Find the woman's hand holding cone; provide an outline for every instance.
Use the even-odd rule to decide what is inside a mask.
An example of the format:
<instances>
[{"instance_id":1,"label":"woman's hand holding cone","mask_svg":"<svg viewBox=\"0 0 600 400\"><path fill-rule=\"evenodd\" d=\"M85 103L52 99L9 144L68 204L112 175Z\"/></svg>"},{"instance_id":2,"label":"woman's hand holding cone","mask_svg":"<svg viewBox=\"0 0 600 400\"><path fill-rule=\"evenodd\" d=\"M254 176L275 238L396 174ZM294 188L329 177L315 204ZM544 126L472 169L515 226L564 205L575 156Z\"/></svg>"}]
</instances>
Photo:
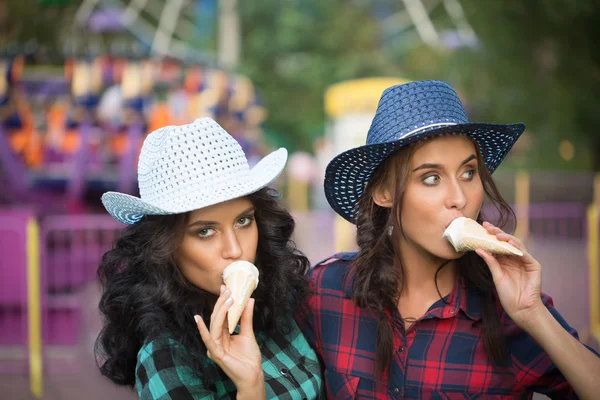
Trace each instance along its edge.
<instances>
[{"instance_id":1,"label":"woman's hand holding cone","mask_svg":"<svg viewBox=\"0 0 600 400\"><path fill-rule=\"evenodd\" d=\"M210 331L200 316L195 316L197 326L203 341L207 348L207 356L219 366L235 384L238 390L238 398L242 397L245 392L254 398L264 398L265 388L261 353L255 337L252 324L253 316L254 299L250 299L241 317L240 324L240 333L236 335L229 335L226 321L227 317L227 312L233 303L230 292L222 285L220 295L215 305L210 321Z\"/></svg>"},{"instance_id":2,"label":"woman's hand holding cone","mask_svg":"<svg viewBox=\"0 0 600 400\"><path fill-rule=\"evenodd\" d=\"M490 270L498 293L499 299L504 309L508 314L519 326L523 327L528 321L532 321L536 313L546 309L541 299L541 264L530 255L521 241L517 238L504 232L499 228L485 221L483 225L489 233L495 235L498 240L505 241L523 252L523 256L507 255L493 255L486 251L481 249L475 251L486 262Z\"/></svg>"}]
</instances>

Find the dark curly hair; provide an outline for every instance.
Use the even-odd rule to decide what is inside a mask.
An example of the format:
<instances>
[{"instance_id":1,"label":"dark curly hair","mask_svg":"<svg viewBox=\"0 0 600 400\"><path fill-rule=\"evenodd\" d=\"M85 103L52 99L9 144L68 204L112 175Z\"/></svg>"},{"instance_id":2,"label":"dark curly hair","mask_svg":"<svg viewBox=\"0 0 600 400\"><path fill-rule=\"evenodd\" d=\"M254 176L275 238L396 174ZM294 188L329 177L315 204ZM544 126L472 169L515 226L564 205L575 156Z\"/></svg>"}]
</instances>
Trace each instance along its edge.
<instances>
[{"instance_id":1,"label":"dark curly hair","mask_svg":"<svg viewBox=\"0 0 600 400\"><path fill-rule=\"evenodd\" d=\"M182 241L188 213L162 216L146 216L136 223L125 228L111 250L104 254L98 273L103 290L99 308L104 320L103 328L96 341L95 350L98 366L102 374L120 385L134 386L137 355L144 343L167 332L189 350L194 368L201 373L205 383L209 387L221 372L215 366L204 362L206 350L193 319L196 314L202 315L208 325L217 296L194 286L184 278L174 261L174 253ZM291 237L295 227L295 221L287 210L280 204L278 191L266 187L246 197L254 204L259 237L255 263L260 272L261 283L254 292L256 310L253 321L255 332L270 335L284 334L290 330L291 317L308 293L306 273L310 265L305 255L299 251Z\"/></svg>"},{"instance_id":2,"label":"dark curly hair","mask_svg":"<svg viewBox=\"0 0 600 400\"><path fill-rule=\"evenodd\" d=\"M392 236L388 235L388 227L393 226L393 232L400 232L401 228L399 215L402 207L402 199L410 174L410 161L413 153L431 139L425 139L404 148L393 154L376 169L357 204L357 241L359 248L358 255L352 265L351 275L354 276L352 297L359 307L371 309L378 318L375 365L377 374L385 373L392 360L393 334L389 318L385 311L396 306L403 288L404 271L397 258L399 250ZM482 326L483 340L486 351L495 365L504 366L507 362L507 351L497 308L496 291L488 265L475 253L469 252L458 260L458 273L462 276L469 287L475 288L480 295L482 310ZM479 172L488 201L495 207L499 214L498 226L505 227L509 222L515 224L515 214L500 194L487 168L477 145L473 142L476 152ZM379 207L373 200L373 194L376 189L387 182L392 182L391 176L395 177L394 198L398 199L391 208ZM437 274L448 263L443 263L436 272L436 288L437 286ZM476 220L481 223L485 217L480 213Z\"/></svg>"}]
</instances>

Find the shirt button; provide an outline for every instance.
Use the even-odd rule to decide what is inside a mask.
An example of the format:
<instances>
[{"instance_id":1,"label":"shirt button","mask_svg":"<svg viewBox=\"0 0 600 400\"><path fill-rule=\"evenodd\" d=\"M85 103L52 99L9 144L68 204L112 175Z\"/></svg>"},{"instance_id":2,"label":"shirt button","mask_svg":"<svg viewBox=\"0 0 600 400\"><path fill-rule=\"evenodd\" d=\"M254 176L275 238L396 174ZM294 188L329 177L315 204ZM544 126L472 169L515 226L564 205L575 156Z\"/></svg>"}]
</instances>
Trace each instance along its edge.
<instances>
[{"instance_id":1,"label":"shirt button","mask_svg":"<svg viewBox=\"0 0 600 400\"><path fill-rule=\"evenodd\" d=\"M290 371L286 368L282 368L280 371L281 374L283 375L287 375L289 372Z\"/></svg>"},{"instance_id":2,"label":"shirt button","mask_svg":"<svg viewBox=\"0 0 600 400\"><path fill-rule=\"evenodd\" d=\"M405 348L402 346L399 348L400 353L401 352L403 352Z\"/></svg>"},{"instance_id":3,"label":"shirt button","mask_svg":"<svg viewBox=\"0 0 600 400\"><path fill-rule=\"evenodd\" d=\"M399 393L400 391L398 387L394 387L393 390L394 393Z\"/></svg>"}]
</instances>

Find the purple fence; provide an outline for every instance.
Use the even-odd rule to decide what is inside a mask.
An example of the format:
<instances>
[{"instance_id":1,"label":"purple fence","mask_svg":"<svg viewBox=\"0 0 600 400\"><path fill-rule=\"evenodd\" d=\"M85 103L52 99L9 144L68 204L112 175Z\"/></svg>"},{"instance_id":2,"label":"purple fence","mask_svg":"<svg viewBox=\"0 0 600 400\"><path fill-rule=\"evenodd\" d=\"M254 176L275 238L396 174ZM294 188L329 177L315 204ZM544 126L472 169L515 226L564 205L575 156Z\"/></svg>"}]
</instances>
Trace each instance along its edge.
<instances>
[{"instance_id":1,"label":"purple fence","mask_svg":"<svg viewBox=\"0 0 600 400\"><path fill-rule=\"evenodd\" d=\"M570 238L577 239L582 239L586 236L587 206L581 203L540 203L531 205L529 209L529 231L531 236L538 237Z\"/></svg>"},{"instance_id":2,"label":"purple fence","mask_svg":"<svg viewBox=\"0 0 600 400\"><path fill-rule=\"evenodd\" d=\"M79 330L81 323L81 308L80 293L86 284L95 280L97 269L103 255L111 246L123 226L108 215L83 215L79 216L55 216L44 219L41 225L42 266L47 294L47 311L48 315L45 336L46 343L67 345L76 344L79 339Z\"/></svg>"},{"instance_id":3,"label":"purple fence","mask_svg":"<svg viewBox=\"0 0 600 400\"><path fill-rule=\"evenodd\" d=\"M27 294L27 223L34 215L30 210L0 210L0 346L10 349L9 354L20 354L26 356L27 352L28 325ZM0 358L0 372L15 369L21 372L25 372L27 368L26 357L20 357L9 356Z\"/></svg>"},{"instance_id":4,"label":"purple fence","mask_svg":"<svg viewBox=\"0 0 600 400\"><path fill-rule=\"evenodd\" d=\"M542 203L530 204L528 209L529 231L529 237L536 239L576 239L581 240L585 239L587 219L586 213L587 207L584 203L565 202L563 203ZM498 218L498 212L494 207L487 205L483 208L483 213L490 222L495 223ZM510 232L513 227L510 223L506 230ZM513 207L516 213L516 207Z\"/></svg>"},{"instance_id":5,"label":"purple fence","mask_svg":"<svg viewBox=\"0 0 600 400\"><path fill-rule=\"evenodd\" d=\"M42 309L44 333L44 343L52 345L73 345L78 343L81 320L81 308L80 293L86 284L94 281L98 265L104 252L109 249L122 226L109 216L84 215L80 216L48 217L42 221L40 234ZM34 216L32 212L14 210L0 210L0 289L0 346L27 345L27 243L26 228L28 219Z\"/></svg>"}]
</instances>

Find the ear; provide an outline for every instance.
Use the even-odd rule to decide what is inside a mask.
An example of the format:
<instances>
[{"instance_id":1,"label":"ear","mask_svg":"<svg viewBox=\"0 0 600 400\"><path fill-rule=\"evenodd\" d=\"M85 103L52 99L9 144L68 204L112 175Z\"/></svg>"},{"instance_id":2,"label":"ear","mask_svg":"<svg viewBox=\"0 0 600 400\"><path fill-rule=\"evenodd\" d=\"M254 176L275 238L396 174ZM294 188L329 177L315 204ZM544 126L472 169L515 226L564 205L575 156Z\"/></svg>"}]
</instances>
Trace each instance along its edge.
<instances>
[{"instance_id":1,"label":"ear","mask_svg":"<svg viewBox=\"0 0 600 400\"><path fill-rule=\"evenodd\" d=\"M372 196L374 202L379 206L385 208L391 208L393 204L393 196L387 185L381 185L375 189Z\"/></svg>"}]
</instances>

